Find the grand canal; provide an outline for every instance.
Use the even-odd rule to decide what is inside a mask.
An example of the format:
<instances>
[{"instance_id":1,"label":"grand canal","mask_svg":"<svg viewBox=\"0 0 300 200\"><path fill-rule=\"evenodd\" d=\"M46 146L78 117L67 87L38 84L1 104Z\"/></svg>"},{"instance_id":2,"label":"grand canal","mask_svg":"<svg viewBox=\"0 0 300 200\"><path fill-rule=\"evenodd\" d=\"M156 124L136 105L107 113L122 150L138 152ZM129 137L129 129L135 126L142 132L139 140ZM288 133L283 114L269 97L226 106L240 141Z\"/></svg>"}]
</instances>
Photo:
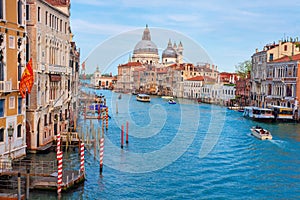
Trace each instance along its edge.
<instances>
[{"instance_id":1,"label":"grand canal","mask_svg":"<svg viewBox=\"0 0 300 200\"><path fill-rule=\"evenodd\" d=\"M135 96L122 94L122 98L118 99L118 94L109 91L97 90L98 94L102 93L106 96L110 114L109 128L105 133L104 162L103 175L99 175L99 153L97 149L95 159L93 147L86 149L85 154L86 182L79 187L69 192L62 194L62 199L300 199L300 124L289 123L275 124L266 124L254 122L243 118L241 113L219 106L204 104L198 104L193 101L180 99L176 105L171 105L161 98L153 97L150 103L143 103L135 101ZM270 141L261 141L251 136L249 128L255 125L260 125L270 130L274 139ZM56 192L32 191L29 199L57 199ZM124 146L124 150L120 148L120 136L121 124L126 128L127 120L129 124L129 144ZM73 164L79 162L78 153L70 151L64 154L64 158L71 160ZM52 159L56 157L53 152L48 154L30 155L36 159ZM90 120L80 120L79 124L83 130L90 126ZM93 127L97 129L102 126L98 120L93 120ZM65 162L65 167L69 164Z\"/></svg>"}]
</instances>

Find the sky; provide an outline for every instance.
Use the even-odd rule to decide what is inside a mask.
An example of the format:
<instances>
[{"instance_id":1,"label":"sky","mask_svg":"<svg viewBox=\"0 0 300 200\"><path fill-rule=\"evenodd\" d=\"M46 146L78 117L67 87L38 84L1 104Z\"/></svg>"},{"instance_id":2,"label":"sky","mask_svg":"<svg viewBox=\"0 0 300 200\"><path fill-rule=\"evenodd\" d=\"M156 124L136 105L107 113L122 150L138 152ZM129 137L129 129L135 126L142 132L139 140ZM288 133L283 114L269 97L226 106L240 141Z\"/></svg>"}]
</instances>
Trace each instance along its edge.
<instances>
[{"instance_id":1,"label":"sky","mask_svg":"<svg viewBox=\"0 0 300 200\"><path fill-rule=\"evenodd\" d=\"M300 37L300 0L287 0L283 1L277 0L254 0L250 1L236 0L212 0L208 1L194 0L185 1L181 0L153 0L149 1L133 0L71 0L71 29L74 36L73 40L80 49L81 57L81 62L87 61L86 73L94 73L96 65L107 72L111 71L115 74L118 64L126 63L136 44L141 40L143 31L147 23L150 30L152 40L158 47L160 51L166 47L169 39L178 44L179 40L184 44L184 57L191 58L186 60L195 64L206 62L202 55L192 57L189 53L195 51L194 46L190 42L195 44L206 53L214 65L218 66L219 71L235 72L235 65L250 59L256 49L262 50L264 45L288 38ZM158 29L161 34L154 34Z\"/></svg>"}]
</instances>

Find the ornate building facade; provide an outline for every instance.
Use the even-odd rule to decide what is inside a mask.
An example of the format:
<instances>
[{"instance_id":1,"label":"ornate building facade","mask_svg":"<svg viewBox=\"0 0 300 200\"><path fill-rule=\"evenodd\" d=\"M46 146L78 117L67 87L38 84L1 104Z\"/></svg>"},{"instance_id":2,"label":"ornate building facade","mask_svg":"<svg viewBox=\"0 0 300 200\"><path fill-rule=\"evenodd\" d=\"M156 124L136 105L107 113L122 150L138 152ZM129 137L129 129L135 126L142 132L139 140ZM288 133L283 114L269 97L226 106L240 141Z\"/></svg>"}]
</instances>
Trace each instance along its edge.
<instances>
[{"instance_id":1,"label":"ornate building facade","mask_svg":"<svg viewBox=\"0 0 300 200\"><path fill-rule=\"evenodd\" d=\"M0 158L18 158L26 154L26 144L25 121L25 100L20 96L19 89L19 81L20 83L22 73L26 65L26 20L28 16L25 16L25 0L18 0L12 1L5 0L7 1L0 1Z\"/></svg>"},{"instance_id":2,"label":"ornate building facade","mask_svg":"<svg viewBox=\"0 0 300 200\"><path fill-rule=\"evenodd\" d=\"M70 41L71 37L70 26L70 4L68 0L56 1L58 0L27 0L27 4L30 16L27 22L27 29L29 41L27 48L28 57L32 58L35 81L30 95L27 96L26 101L28 108L26 112L26 130L27 136L26 140L28 149L34 152L44 150L50 147L55 137L59 131L65 131L69 125L71 93L72 93L72 74L76 72L76 68L77 64L72 63L70 57L71 46Z\"/></svg>"}]
</instances>

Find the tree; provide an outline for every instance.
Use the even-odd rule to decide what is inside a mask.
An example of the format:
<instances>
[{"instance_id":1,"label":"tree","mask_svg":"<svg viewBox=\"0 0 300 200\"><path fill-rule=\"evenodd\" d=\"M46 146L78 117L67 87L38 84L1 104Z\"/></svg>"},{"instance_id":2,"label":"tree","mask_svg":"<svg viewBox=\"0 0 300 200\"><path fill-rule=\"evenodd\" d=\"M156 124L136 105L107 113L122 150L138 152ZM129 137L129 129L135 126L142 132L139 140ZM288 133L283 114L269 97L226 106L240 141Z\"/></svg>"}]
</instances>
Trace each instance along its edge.
<instances>
[{"instance_id":1,"label":"tree","mask_svg":"<svg viewBox=\"0 0 300 200\"><path fill-rule=\"evenodd\" d=\"M245 60L247 61L242 62L235 66L236 71L237 75L241 78L246 78L246 77L251 70L252 66L252 62L249 60Z\"/></svg>"}]
</instances>

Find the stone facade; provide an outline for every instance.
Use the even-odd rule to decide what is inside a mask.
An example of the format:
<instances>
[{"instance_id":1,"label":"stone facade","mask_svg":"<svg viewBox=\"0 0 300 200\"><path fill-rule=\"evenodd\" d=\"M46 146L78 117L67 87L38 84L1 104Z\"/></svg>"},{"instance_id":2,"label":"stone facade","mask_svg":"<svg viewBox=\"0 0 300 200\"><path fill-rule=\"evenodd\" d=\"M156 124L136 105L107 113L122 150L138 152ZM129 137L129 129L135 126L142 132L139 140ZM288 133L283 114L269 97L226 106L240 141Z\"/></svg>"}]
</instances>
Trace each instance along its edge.
<instances>
[{"instance_id":1,"label":"stone facade","mask_svg":"<svg viewBox=\"0 0 300 200\"><path fill-rule=\"evenodd\" d=\"M267 74L267 63L285 56L291 56L296 55L300 53L299 46L297 46L298 42L294 41L279 41L278 44L272 43L274 44L269 44L264 46L263 50L261 51L256 50L256 51L252 56L251 82L251 104L255 106L261 107L262 106L264 101L265 101L264 97L266 96L264 92L261 90L266 87L268 87L262 83L266 80Z\"/></svg>"},{"instance_id":2,"label":"stone facade","mask_svg":"<svg viewBox=\"0 0 300 200\"><path fill-rule=\"evenodd\" d=\"M70 44L71 34L69 24L70 17L68 0L64 3L62 0L58 5L56 1L31 0L27 0L27 5L30 11L29 13L30 17L27 22L27 29L29 41L27 48L29 57L32 58L35 78L35 82L33 86L31 94L27 96L27 104L26 121L27 145L29 150L34 151L44 150L50 147L58 132L66 130L69 124L70 110L71 90L72 77L74 66L70 66Z\"/></svg>"}]
</instances>

